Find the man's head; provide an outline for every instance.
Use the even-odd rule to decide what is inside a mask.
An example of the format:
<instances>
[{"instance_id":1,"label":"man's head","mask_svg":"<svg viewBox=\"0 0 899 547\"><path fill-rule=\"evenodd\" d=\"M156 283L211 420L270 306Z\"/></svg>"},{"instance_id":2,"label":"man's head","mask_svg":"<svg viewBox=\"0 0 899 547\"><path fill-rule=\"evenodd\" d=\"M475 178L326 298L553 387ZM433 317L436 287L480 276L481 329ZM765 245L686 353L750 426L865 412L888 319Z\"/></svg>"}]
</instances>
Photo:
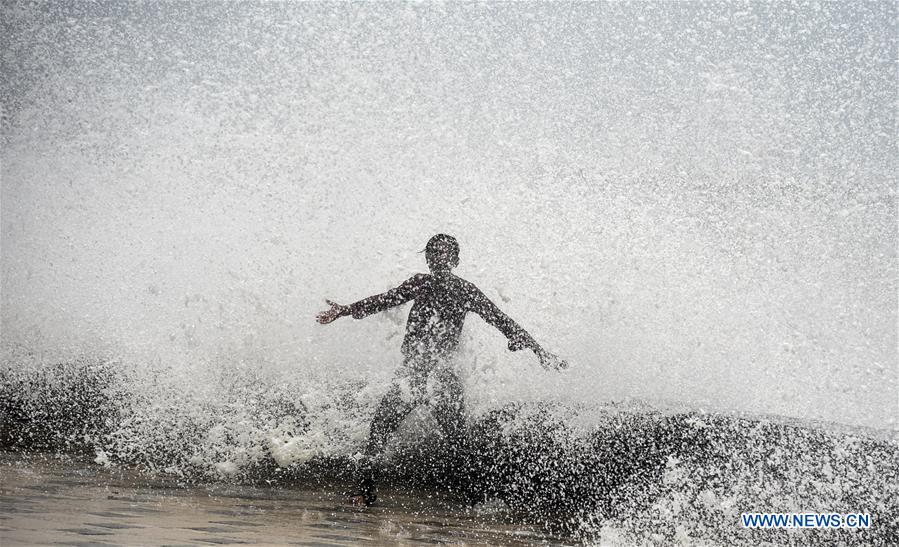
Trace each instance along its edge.
<instances>
[{"instance_id":1,"label":"man's head","mask_svg":"<svg viewBox=\"0 0 899 547\"><path fill-rule=\"evenodd\" d=\"M444 234L437 234L430 239L425 247L426 260L430 270L434 273L446 273L459 264L459 245L454 237Z\"/></svg>"}]
</instances>

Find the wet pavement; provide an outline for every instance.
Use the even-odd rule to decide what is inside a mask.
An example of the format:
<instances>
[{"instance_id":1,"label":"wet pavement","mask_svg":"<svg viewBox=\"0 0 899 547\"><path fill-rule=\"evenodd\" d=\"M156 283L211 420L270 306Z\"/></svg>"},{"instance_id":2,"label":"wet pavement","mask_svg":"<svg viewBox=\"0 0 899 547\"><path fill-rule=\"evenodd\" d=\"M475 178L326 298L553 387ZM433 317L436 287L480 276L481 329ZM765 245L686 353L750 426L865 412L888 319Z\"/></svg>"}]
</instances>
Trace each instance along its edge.
<instances>
[{"instance_id":1,"label":"wet pavement","mask_svg":"<svg viewBox=\"0 0 899 547\"><path fill-rule=\"evenodd\" d=\"M344 506L339 489L314 490L283 487L222 486L178 487L161 480L150 481L130 471L50 456L0 452L0 543L4 547L19 545L215 545L248 544L325 546L342 545L410 545L433 544L470 545L562 545L560 541L521 525L508 522L500 511L484 509L468 510L431 497L384 492L378 506L363 508Z\"/></svg>"}]
</instances>

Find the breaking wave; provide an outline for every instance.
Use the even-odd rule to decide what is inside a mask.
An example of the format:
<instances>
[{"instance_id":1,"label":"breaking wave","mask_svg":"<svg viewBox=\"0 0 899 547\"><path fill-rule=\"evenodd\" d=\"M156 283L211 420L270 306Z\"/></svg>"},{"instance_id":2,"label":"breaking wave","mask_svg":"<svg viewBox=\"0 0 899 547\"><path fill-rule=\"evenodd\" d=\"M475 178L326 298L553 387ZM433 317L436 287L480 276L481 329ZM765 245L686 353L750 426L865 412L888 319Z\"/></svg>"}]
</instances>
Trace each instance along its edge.
<instances>
[{"instance_id":1,"label":"breaking wave","mask_svg":"<svg viewBox=\"0 0 899 547\"><path fill-rule=\"evenodd\" d=\"M499 500L509 515L585 542L621 544L669 543L754 545L760 542L791 543L794 538L786 531L741 529L738 515L749 512L870 512L874 525L868 530L803 530L806 544L888 545L899 535L899 444L889 432L774 417L743 416L649 407L638 403L570 406L554 403L510 403L480 412L469 420L471 450L461 455L436 434L425 408L408 419L389 449L384 480L396 487L419 488L453 496L470 504ZM50 366L4 366L0 380L3 449L75 452L87 455L103 466L127 466L176 478L186 484L214 481L284 483L310 486L350 476L380 392L378 386L316 378L265 378L250 369L220 369L214 376L189 380L164 367L139 372L110 363L89 360Z\"/></svg>"}]
</instances>

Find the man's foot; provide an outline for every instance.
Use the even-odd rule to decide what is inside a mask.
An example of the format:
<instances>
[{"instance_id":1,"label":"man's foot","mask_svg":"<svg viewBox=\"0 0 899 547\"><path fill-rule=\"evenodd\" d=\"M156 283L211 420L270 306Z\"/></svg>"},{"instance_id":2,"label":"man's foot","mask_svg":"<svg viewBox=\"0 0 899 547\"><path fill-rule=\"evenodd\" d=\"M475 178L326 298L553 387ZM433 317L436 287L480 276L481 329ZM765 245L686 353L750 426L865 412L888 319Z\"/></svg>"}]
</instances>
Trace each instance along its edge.
<instances>
[{"instance_id":1,"label":"man's foot","mask_svg":"<svg viewBox=\"0 0 899 547\"><path fill-rule=\"evenodd\" d=\"M377 496L372 493L368 493L358 492L348 495L347 501L350 505L359 507L370 506L375 503Z\"/></svg>"},{"instance_id":2,"label":"man's foot","mask_svg":"<svg viewBox=\"0 0 899 547\"><path fill-rule=\"evenodd\" d=\"M359 463L356 472L357 487L348 495L347 502L354 506L369 506L375 503L377 497L375 484L376 482L376 467L370 458L363 458Z\"/></svg>"}]
</instances>

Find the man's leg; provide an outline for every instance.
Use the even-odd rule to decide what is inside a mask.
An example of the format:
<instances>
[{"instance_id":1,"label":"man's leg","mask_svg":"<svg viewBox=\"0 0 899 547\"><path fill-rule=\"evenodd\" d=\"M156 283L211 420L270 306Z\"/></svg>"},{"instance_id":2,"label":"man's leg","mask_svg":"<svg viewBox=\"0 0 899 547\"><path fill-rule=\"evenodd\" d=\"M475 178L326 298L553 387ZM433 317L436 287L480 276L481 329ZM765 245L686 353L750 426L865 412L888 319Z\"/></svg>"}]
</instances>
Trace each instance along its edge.
<instances>
[{"instance_id":1,"label":"man's leg","mask_svg":"<svg viewBox=\"0 0 899 547\"><path fill-rule=\"evenodd\" d=\"M379 457L383 452L389 438L398 428L402 421L414 408L410 402L403 400L401 389L395 382L380 402L373 418L370 429L369 441L365 450L365 455L374 458Z\"/></svg>"},{"instance_id":2,"label":"man's leg","mask_svg":"<svg viewBox=\"0 0 899 547\"><path fill-rule=\"evenodd\" d=\"M433 372L436 385L436 391L432 401L433 414L449 444L455 450L463 448L465 444L464 392L462 382L456 373L449 367L440 367Z\"/></svg>"},{"instance_id":3,"label":"man's leg","mask_svg":"<svg viewBox=\"0 0 899 547\"><path fill-rule=\"evenodd\" d=\"M375 487L377 481L376 472L377 460L382 455L389 438L398 428L402 421L413 409L413 404L403 399L401 390L398 384L394 383L380 402L376 411L370 427L369 440L362 460L357 471L358 495L354 494L352 498L354 503L362 503L369 505L376 500Z\"/></svg>"},{"instance_id":4,"label":"man's leg","mask_svg":"<svg viewBox=\"0 0 899 547\"><path fill-rule=\"evenodd\" d=\"M447 441L449 472L445 478L450 488L472 505L484 501L483 480L483 471L473 447L473 439L469 437L466 427L463 382L453 370L436 370L437 390L432 403L433 414L441 428Z\"/></svg>"}]
</instances>

